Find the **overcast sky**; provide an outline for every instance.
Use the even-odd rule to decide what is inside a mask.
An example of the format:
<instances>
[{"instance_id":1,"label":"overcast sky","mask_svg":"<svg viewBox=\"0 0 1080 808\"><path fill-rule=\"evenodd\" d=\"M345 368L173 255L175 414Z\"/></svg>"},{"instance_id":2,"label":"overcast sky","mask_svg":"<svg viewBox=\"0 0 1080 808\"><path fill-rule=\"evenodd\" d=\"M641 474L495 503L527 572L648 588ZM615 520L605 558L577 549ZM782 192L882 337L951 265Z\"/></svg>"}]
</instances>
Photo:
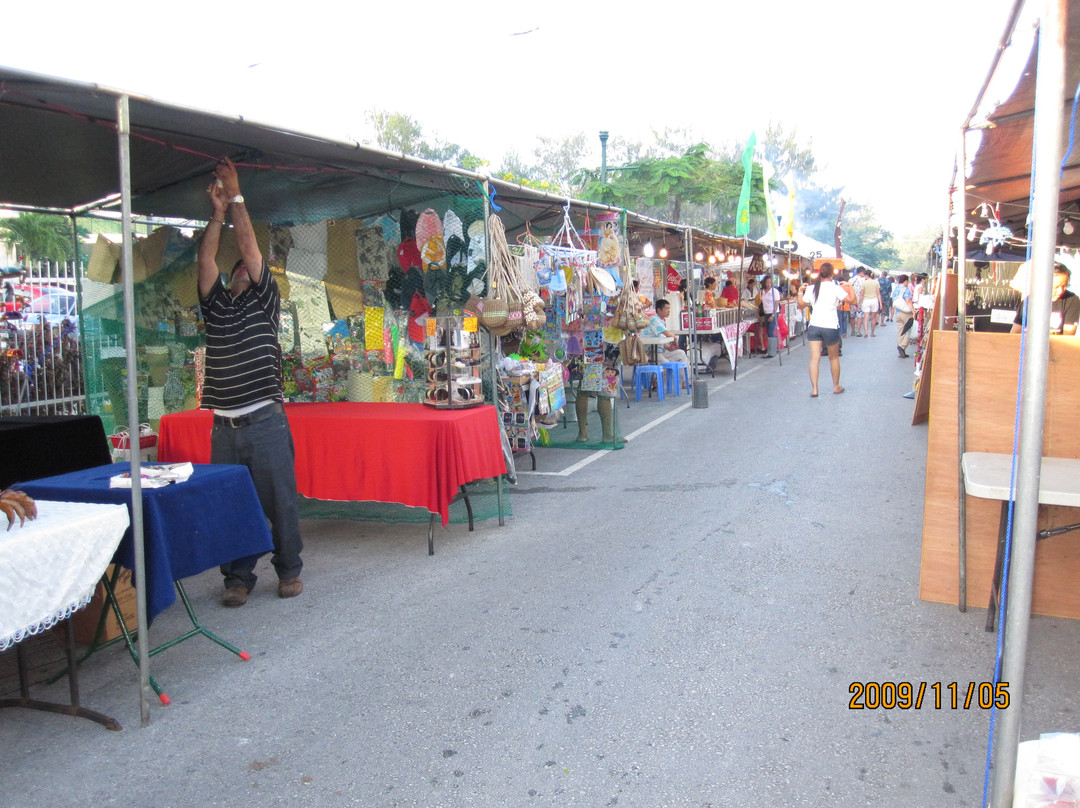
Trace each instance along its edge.
<instances>
[{"instance_id":1,"label":"overcast sky","mask_svg":"<svg viewBox=\"0 0 1080 808\"><path fill-rule=\"evenodd\" d=\"M635 2L490 2L484 0L335 3L314 0L293 6L237 1L123 5L122 19L103 6L22 3L5 9L5 42L0 59L7 66L102 84L164 100L337 138L370 139L366 113L373 108L405 113L420 122L429 136L460 144L497 166L508 149L529 159L537 135L560 138L584 131L595 143L594 165L600 165L598 131L650 142L652 130L679 126L714 144L744 141L752 130L761 135L771 120L796 130L802 143L810 142L829 183L845 187L848 199L872 206L883 225L901 237L941 223L959 131L990 65L1014 0L914 0L882 4L856 0L757 0L743 3Z\"/></svg>"}]
</instances>

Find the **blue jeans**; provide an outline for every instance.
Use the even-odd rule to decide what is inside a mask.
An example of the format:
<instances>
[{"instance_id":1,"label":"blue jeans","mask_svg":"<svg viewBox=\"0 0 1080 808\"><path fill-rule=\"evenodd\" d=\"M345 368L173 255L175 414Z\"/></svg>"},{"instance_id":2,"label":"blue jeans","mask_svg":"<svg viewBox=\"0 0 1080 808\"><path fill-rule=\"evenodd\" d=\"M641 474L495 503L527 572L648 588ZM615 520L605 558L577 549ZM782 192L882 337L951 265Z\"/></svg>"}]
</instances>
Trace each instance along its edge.
<instances>
[{"instance_id":1,"label":"blue jeans","mask_svg":"<svg viewBox=\"0 0 1080 808\"><path fill-rule=\"evenodd\" d=\"M215 416L211 439L211 463L238 464L248 467L263 511L270 524L274 548L272 563L280 580L298 576L302 568L301 554L303 547L298 518L294 447L287 419L281 404L276 402L252 412L245 424L234 427ZM249 591L254 587L257 577L252 571L262 554L234 560L220 566L226 588L243 584Z\"/></svg>"},{"instance_id":2,"label":"blue jeans","mask_svg":"<svg viewBox=\"0 0 1080 808\"><path fill-rule=\"evenodd\" d=\"M838 315L839 329L841 336L846 336L848 331L849 312L845 310L838 310Z\"/></svg>"},{"instance_id":3,"label":"blue jeans","mask_svg":"<svg viewBox=\"0 0 1080 808\"><path fill-rule=\"evenodd\" d=\"M773 313L771 314L766 314L764 318L764 324L766 328L767 337L771 339L777 337L777 315Z\"/></svg>"}]
</instances>

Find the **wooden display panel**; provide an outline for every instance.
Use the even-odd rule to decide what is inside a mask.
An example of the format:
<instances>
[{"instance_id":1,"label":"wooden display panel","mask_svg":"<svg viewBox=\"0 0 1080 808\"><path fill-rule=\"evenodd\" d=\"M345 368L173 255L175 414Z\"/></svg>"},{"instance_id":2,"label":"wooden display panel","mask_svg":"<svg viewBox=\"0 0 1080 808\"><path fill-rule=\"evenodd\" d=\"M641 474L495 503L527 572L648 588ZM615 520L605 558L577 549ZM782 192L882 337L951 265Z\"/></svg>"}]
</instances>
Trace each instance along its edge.
<instances>
[{"instance_id":1,"label":"wooden display panel","mask_svg":"<svg viewBox=\"0 0 1080 808\"><path fill-rule=\"evenodd\" d=\"M933 343L932 391L928 435L920 589L921 599L954 604L958 602L958 498L961 491L958 460L957 332L936 330L931 336ZM1020 335L984 332L967 333L967 451L1011 453L1013 448ZM1075 415L1080 397L1080 337L1050 337L1043 456L1080 458L1080 434ZM1080 619L1080 531L1039 541L1036 551L1032 613ZM967 602L970 607L987 608L995 556L1001 502L967 496ZM1039 528L1080 522L1079 509L1041 506Z\"/></svg>"}]
</instances>

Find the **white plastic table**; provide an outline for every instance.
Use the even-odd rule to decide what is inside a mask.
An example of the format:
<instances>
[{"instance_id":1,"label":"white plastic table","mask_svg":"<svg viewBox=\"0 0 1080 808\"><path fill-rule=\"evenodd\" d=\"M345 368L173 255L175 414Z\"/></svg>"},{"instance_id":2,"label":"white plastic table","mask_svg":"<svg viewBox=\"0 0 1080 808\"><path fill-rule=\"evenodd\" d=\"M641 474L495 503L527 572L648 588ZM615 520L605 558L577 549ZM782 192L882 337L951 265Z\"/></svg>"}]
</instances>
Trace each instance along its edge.
<instances>
[{"instance_id":1,"label":"white plastic table","mask_svg":"<svg viewBox=\"0 0 1080 808\"><path fill-rule=\"evenodd\" d=\"M965 452L961 460L966 494L976 497L1001 501L997 555L986 627L987 632L994 629L999 598L1008 521L1012 459L1011 454L971 452ZM1080 459L1044 457L1041 462L1039 504L1080 507ZM1039 531L1037 540L1080 528L1079 524ZM959 562L966 565L966 558L962 557Z\"/></svg>"},{"instance_id":2,"label":"white plastic table","mask_svg":"<svg viewBox=\"0 0 1080 808\"><path fill-rule=\"evenodd\" d=\"M0 534L0 649L4 649L65 620L89 602L98 581L106 569L129 524L127 508L121 504L91 504L37 500L38 518ZM116 731L121 728L116 720L80 705L73 634L67 621L67 656L70 692L70 705L30 699L25 659L20 646L17 651L20 686L20 698L0 699L0 707L23 707L88 718Z\"/></svg>"}]
</instances>

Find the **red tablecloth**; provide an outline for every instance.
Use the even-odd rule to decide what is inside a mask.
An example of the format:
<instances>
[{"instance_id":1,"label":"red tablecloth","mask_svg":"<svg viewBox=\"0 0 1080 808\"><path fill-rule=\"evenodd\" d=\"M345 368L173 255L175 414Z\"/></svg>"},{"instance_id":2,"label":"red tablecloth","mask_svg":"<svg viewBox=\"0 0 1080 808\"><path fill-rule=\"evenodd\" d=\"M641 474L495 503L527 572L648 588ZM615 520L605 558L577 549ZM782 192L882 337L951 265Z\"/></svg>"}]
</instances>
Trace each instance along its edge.
<instances>
[{"instance_id":1,"label":"red tablecloth","mask_svg":"<svg viewBox=\"0 0 1080 808\"><path fill-rule=\"evenodd\" d=\"M498 419L493 406L487 405L461 410L438 410L421 404L337 402L286 404L285 408L296 448L296 471L298 490L303 495L319 499L390 502L424 508L441 516L444 527L449 522L449 504L463 483L505 473ZM212 413L204 409L164 415L159 426L158 458L164 462L209 463Z\"/></svg>"}]
</instances>

